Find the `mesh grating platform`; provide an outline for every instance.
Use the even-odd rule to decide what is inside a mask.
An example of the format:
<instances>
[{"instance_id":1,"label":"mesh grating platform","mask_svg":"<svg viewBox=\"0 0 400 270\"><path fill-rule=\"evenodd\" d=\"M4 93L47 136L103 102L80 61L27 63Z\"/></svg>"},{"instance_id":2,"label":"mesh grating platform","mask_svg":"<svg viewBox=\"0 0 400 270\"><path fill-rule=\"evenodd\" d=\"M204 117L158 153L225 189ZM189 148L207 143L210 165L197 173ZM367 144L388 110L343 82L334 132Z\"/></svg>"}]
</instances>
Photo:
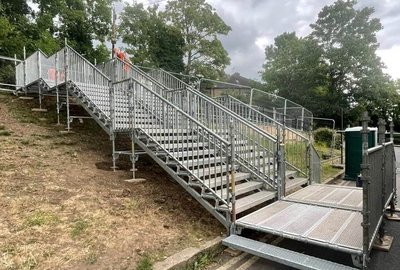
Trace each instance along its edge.
<instances>
[{"instance_id":1,"label":"mesh grating platform","mask_svg":"<svg viewBox=\"0 0 400 270\"><path fill-rule=\"evenodd\" d=\"M358 194L361 190L353 188L344 187L316 185L304 189L294 193L290 197L292 201L278 201L246 216L237 221L237 226L251 229L282 236L300 241L307 242L335 249L354 254L362 254L362 215L360 211L351 209L340 208L336 208L337 205L358 208L362 199ZM308 200L314 203L321 203L325 205L307 204ZM295 198L298 202L294 201Z\"/></svg>"},{"instance_id":2,"label":"mesh grating platform","mask_svg":"<svg viewBox=\"0 0 400 270\"><path fill-rule=\"evenodd\" d=\"M292 194L286 197L287 200L309 204L313 204L337 208L341 208L351 210L362 210L362 188L344 186L330 185L321 185L317 184L315 185L311 185Z\"/></svg>"}]
</instances>

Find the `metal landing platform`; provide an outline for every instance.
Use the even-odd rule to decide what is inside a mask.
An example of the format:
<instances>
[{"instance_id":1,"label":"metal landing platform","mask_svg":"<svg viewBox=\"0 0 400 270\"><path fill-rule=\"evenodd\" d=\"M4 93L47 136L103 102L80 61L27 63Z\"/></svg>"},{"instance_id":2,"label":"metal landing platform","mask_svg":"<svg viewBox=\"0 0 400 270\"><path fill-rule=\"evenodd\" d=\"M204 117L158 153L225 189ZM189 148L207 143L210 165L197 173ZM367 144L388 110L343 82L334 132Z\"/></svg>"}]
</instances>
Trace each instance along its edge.
<instances>
[{"instance_id":1,"label":"metal landing platform","mask_svg":"<svg viewBox=\"0 0 400 270\"><path fill-rule=\"evenodd\" d=\"M312 185L294 193L287 197L291 201L280 200L246 216L237 220L236 226L264 232L304 242L310 243L353 254L362 254L362 245L363 241L361 224L363 219L359 209L362 198L358 193L362 194L362 190L358 188L352 188L340 186L326 185ZM316 205L319 203L323 205Z\"/></svg>"}]
</instances>

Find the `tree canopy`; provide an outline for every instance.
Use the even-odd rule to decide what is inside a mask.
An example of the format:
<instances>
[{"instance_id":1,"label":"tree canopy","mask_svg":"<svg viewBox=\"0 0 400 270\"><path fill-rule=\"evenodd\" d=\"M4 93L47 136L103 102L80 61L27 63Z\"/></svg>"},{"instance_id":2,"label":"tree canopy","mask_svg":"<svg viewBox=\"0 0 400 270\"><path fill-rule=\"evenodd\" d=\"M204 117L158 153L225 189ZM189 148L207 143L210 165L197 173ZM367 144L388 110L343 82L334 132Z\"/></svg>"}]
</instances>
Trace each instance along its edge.
<instances>
[{"instance_id":1,"label":"tree canopy","mask_svg":"<svg viewBox=\"0 0 400 270\"><path fill-rule=\"evenodd\" d=\"M119 28L119 32L123 42L128 45L128 51L132 56L132 61L136 64L154 67L160 67L170 71L179 72L184 71L183 54L184 41L179 31L174 27L165 23L162 15L158 10L158 6L149 7L145 10L142 4L136 3L132 5L127 5L124 9L120 17L121 21Z\"/></svg>"},{"instance_id":2,"label":"tree canopy","mask_svg":"<svg viewBox=\"0 0 400 270\"><path fill-rule=\"evenodd\" d=\"M218 35L226 35L231 29L219 16L211 5L202 0L191 0L183 1L175 0L167 2L165 16L169 23L175 26L181 33L185 42L183 49L185 54L186 65L185 70L186 74L196 75L200 74L210 78L218 78L223 76L225 67L230 63L230 59L220 40L218 39Z\"/></svg>"},{"instance_id":3,"label":"tree canopy","mask_svg":"<svg viewBox=\"0 0 400 270\"><path fill-rule=\"evenodd\" d=\"M353 0L346 1L339 0L331 5L325 6L319 14L316 22L310 25L313 32L303 38L297 37L295 33L284 33L275 38L274 44L266 47L266 61L264 66L263 77L267 84L270 91L275 91L280 95L291 99L308 108L318 116L333 118L339 120L340 110L344 110L346 118L349 123L356 123L362 110L368 110L375 121L379 117L389 118L394 116L394 105L399 102L399 98L395 90L394 83L382 70L384 66L376 52L379 46L376 36L377 32L383 28L378 18L373 18L374 9L369 7L358 9L354 6L358 3Z\"/></svg>"}]
</instances>

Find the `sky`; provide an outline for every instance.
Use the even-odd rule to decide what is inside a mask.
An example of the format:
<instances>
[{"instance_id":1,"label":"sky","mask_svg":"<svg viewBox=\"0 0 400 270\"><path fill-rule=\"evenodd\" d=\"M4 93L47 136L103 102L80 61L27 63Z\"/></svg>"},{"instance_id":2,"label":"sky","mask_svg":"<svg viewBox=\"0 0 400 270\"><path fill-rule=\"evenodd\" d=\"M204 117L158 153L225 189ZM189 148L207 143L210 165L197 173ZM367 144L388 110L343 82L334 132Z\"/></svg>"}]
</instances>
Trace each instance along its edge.
<instances>
[{"instance_id":1,"label":"sky","mask_svg":"<svg viewBox=\"0 0 400 270\"><path fill-rule=\"evenodd\" d=\"M237 72L246 77L260 80L260 72L265 59L265 46L273 44L275 37L285 32L295 32L300 36L304 36L310 33L310 24L316 21L319 11L326 5L332 4L335 0L206 0L214 7L219 15L232 29L227 36L221 36L220 38L231 59L231 64L224 70L230 74ZM359 0L357 7L371 7L375 9L374 17L380 18L383 28L377 36L380 47L377 52L386 66L385 72L396 79L400 78L400 0ZM166 1L160 0L139 0L147 5L154 2L158 2L162 9ZM132 3L132 0L124 1Z\"/></svg>"}]
</instances>

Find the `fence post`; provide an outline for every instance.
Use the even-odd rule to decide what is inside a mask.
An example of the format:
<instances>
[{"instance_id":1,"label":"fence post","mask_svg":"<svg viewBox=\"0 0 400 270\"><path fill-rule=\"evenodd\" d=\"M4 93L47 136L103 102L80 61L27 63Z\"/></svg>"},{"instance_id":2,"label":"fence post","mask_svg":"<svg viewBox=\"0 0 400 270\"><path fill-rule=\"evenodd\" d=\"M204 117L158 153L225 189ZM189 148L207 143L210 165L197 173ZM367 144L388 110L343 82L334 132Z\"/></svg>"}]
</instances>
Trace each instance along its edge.
<instances>
[{"instance_id":1,"label":"fence post","mask_svg":"<svg viewBox=\"0 0 400 270\"><path fill-rule=\"evenodd\" d=\"M381 178L382 184L382 195L381 193L382 199L382 205L385 205L386 187L385 171L386 157L386 147L384 146L382 153L382 163L381 167L382 173L382 180ZM378 123L378 142L380 145L384 145L385 141L385 130L386 122L381 118L379 118Z\"/></svg>"},{"instance_id":2,"label":"fence post","mask_svg":"<svg viewBox=\"0 0 400 270\"><path fill-rule=\"evenodd\" d=\"M393 137L394 133L394 124L392 120L390 123L390 141L393 142L394 142L394 135Z\"/></svg>"},{"instance_id":3,"label":"fence post","mask_svg":"<svg viewBox=\"0 0 400 270\"><path fill-rule=\"evenodd\" d=\"M362 161L361 168L362 172L363 190L363 212L362 210L363 218L362 226L363 228L363 267L367 267L366 266L369 250L369 235L370 223L369 216L370 218L369 199L369 186L370 182L369 171L368 148L368 133L369 135L368 123L370 119L367 112L364 112L361 118L362 126L361 135L362 133Z\"/></svg>"},{"instance_id":4,"label":"fence post","mask_svg":"<svg viewBox=\"0 0 400 270\"><path fill-rule=\"evenodd\" d=\"M285 153L284 134L285 130L283 125L282 130L278 125L277 128L277 168L278 172L277 174L278 178L277 179L277 183L278 199L280 199L285 196Z\"/></svg>"},{"instance_id":5,"label":"fence post","mask_svg":"<svg viewBox=\"0 0 400 270\"><path fill-rule=\"evenodd\" d=\"M64 63L65 81L66 97L66 101L67 119L67 130L69 133L70 129L70 117L69 98L69 88L70 86L68 81L69 79L69 55L68 51L67 42L65 38L64 58Z\"/></svg>"},{"instance_id":6,"label":"fence post","mask_svg":"<svg viewBox=\"0 0 400 270\"><path fill-rule=\"evenodd\" d=\"M26 96L27 94L27 84L26 80L27 82L26 66L26 49L24 45L23 50L23 60L24 58L23 65L23 80L24 88L23 88Z\"/></svg>"},{"instance_id":7,"label":"fence post","mask_svg":"<svg viewBox=\"0 0 400 270\"><path fill-rule=\"evenodd\" d=\"M59 96L58 79L59 74L58 67L58 51L55 55L55 79L56 97L56 101L57 119L57 125L60 125L60 100Z\"/></svg>"},{"instance_id":8,"label":"fence post","mask_svg":"<svg viewBox=\"0 0 400 270\"><path fill-rule=\"evenodd\" d=\"M379 118L378 123L378 144L383 144L385 141L385 128L386 122L381 118Z\"/></svg>"},{"instance_id":9,"label":"fence post","mask_svg":"<svg viewBox=\"0 0 400 270\"><path fill-rule=\"evenodd\" d=\"M37 57L38 63L37 61L38 75L39 79L43 78L42 77L41 70L41 52L39 51L37 51ZM39 108L41 111L42 107L42 102L41 83L39 83L38 86L39 102Z\"/></svg>"},{"instance_id":10,"label":"fence post","mask_svg":"<svg viewBox=\"0 0 400 270\"><path fill-rule=\"evenodd\" d=\"M234 121L230 120L229 127L229 133L231 146L230 159L230 173L231 179L230 187L231 199L230 201L232 206L231 219L230 233L233 234L235 233L236 213L236 205L235 184L235 142L234 129L233 122ZM228 202L229 204L229 199Z\"/></svg>"}]
</instances>

